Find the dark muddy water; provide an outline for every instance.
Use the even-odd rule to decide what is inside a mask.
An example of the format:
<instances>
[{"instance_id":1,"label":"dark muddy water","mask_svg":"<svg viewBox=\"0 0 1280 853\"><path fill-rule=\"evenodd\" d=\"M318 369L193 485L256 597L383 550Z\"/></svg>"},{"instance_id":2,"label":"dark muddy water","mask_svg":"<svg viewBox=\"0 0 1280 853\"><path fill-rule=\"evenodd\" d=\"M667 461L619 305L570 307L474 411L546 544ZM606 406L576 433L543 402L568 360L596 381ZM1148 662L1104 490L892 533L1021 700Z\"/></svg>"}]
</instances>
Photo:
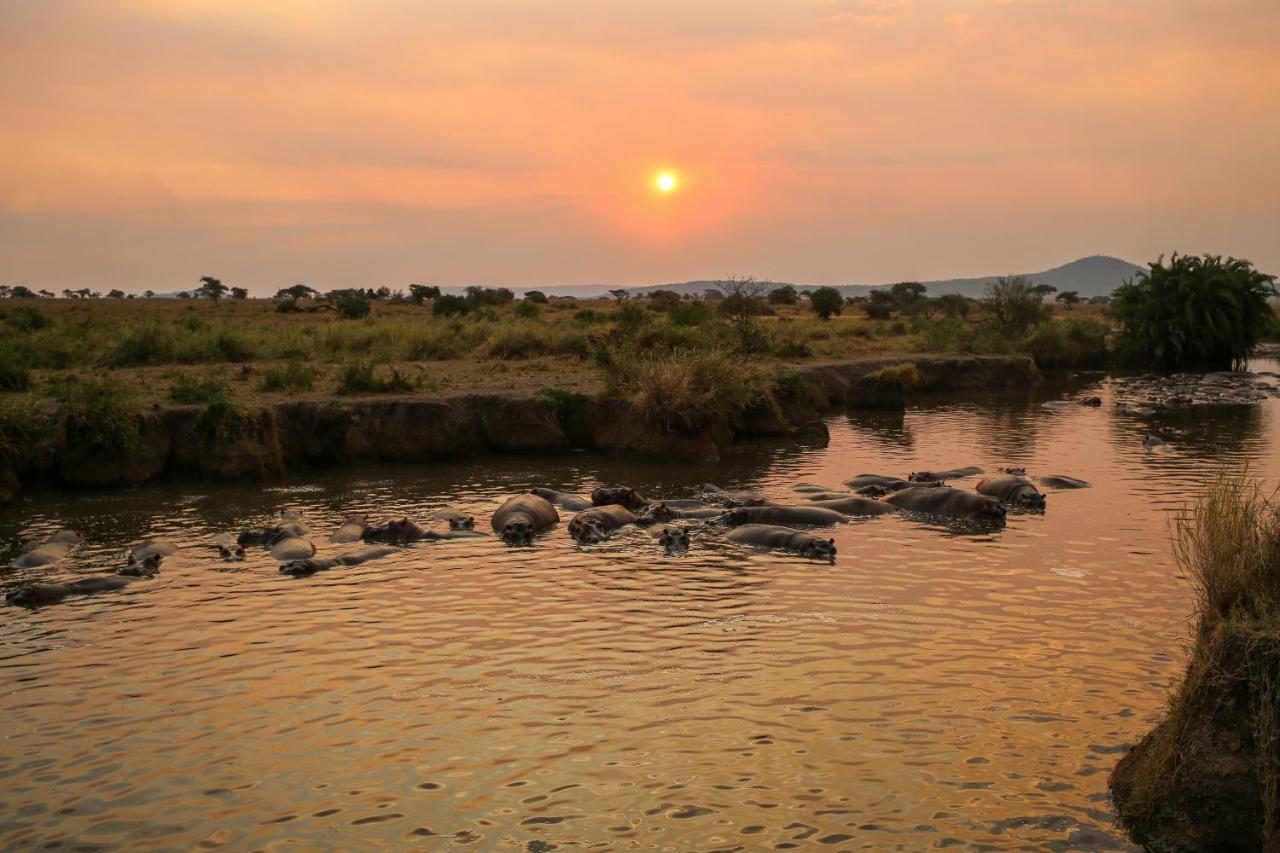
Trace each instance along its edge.
<instances>
[{"instance_id":1,"label":"dark muddy water","mask_svg":"<svg viewBox=\"0 0 1280 853\"><path fill-rule=\"evenodd\" d=\"M1104 789L1113 762L1158 718L1167 684L1179 671L1191 595L1169 560L1168 521L1222 461L1248 461L1272 482L1280 477L1280 402L1142 418L1115 413L1102 381L1103 408L1041 408L1054 391L1019 400L979 398L934 403L902 414L833 417L828 448L756 445L719 466L651 466L581 454L319 475L264 489L187 486L46 497L0 511L0 559L14 556L20 542L64 525L85 531L87 544L60 569L0 571L1 585L114 569L128 545L150 535L184 544L153 581L39 610L0 610L0 842L5 847L443 848L745 850L964 847L1123 848ZM1033 474L1068 474L1093 482L1091 489L1050 494L1045 516L1014 515L1000 532L965 532L894 516L838 527L836 565L737 550L713 530L696 527L690 556L664 559L646 533L630 530L601 546L575 548L561 526L529 549L510 549L491 539L417 545L384 560L299 580L282 577L260 549L241 565L219 564L207 543L212 534L267 522L281 506L300 509L321 538L349 511L420 516L450 504L487 516L502 495L536 484L586 491L596 483L625 481L652 495L687 496L706 479L784 499L799 480L833 485L860 472L895 473L965 465L1025 464ZM1159 452L1142 447L1148 431L1170 442ZM321 544L322 556L351 549Z\"/></svg>"}]
</instances>

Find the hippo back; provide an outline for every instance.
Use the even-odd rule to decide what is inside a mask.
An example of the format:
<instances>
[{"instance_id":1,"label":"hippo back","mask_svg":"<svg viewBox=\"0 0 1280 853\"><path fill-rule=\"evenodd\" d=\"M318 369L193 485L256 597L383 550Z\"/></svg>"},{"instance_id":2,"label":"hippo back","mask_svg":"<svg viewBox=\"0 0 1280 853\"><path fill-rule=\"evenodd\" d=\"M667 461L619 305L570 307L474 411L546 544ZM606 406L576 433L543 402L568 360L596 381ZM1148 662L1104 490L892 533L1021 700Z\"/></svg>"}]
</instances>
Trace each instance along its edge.
<instances>
[{"instance_id":1,"label":"hippo back","mask_svg":"<svg viewBox=\"0 0 1280 853\"><path fill-rule=\"evenodd\" d=\"M524 516L535 530L542 530L558 522L560 518L551 502L540 496L527 493L511 497L501 505L492 517L492 526L495 531L500 533L508 520L515 516Z\"/></svg>"}]
</instances>

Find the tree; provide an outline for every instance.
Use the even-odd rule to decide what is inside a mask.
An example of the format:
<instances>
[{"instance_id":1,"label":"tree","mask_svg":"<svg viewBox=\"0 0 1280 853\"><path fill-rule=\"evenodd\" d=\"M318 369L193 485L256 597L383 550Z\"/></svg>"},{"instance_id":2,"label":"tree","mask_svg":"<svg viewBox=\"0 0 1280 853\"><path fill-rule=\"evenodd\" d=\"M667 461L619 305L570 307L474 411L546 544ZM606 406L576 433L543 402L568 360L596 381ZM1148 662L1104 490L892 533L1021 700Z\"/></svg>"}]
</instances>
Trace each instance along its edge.
<instances>
[{"instance_id":1,"label":"tree","mask_svg":"<svg viewBox=\"0 0 1280 853\"><path fill-rule=\"evenodd\" d=\"M631 294L629 290L621 288L608 291L608 294L620 303L630 298Z\"/></svg>"},{"instance_id":2,"label":"tree","mask_svg":"<svg viewBox=\"0 0 1280 853\"><path fill-rule=\"evenodd\" d=\"M658 289L649 292L648 296L651 306L657 309L668 308L680 302L680 295L674 291Z\"/></svg>"},{"instance_id":3,"label":"tree","mask_svg":"<svg viewBox=\"0 0 1280 853\"><path fill-rule=\"evenodd\" d=\"M191 294L186 291L180 291L175 294L175 297L179 299L191 299Z\"/></svg>"},{"instance_id":4,"label":"tree","mask_svg":"<svg viewBox=\"0 0 1280 853\"><path fill-rule=\"evenodd\" d=\"M55 293L46 289L42 289L38 291L40 297L50 299L55 298Z\"/></svg>"},{"instance_id":5,"label":"tree","mask_svg":"<svg viewBox=\"0 0 1280 853\"><path fill-rule=\"evenodd\" d=\"M84 299L90 298L92 294L89 288L82 288L76 291L79 298Z\"/></svg>"},{"instance_id":6,"label":"tree","mask_svg":"<svg viewBox=\"0 0 1280 853\"><path fill-rule=\"evenodd\" d=\"M63 297L69 299L73 299L78 298L76 293L69 289L63 289L62 291Z\"/></svg>"},{"instance_id":7,"label":"tree","mask_svg":"<svg viewBox=\"0 0 1280 853\"><path fill-rule=\"evenodd\" d=\"M444 294L434 299L432 307L432 316L444 316L465 315L473 309L473 303L464 297L456 295Z\"/></svg>"},{"instance_id":8,"label":"tree","mask_svg":"<svg viewBox=\"0 0 1280 853\"><path fill-rule=\"evenodd\" d=\"M1043 294L1040 290L1048 285L1034 285L1023 276L1005 276L987 284L984 290L984 302L991 311L997 324L1007 332L1020 333L1030 326L1047 318L1047 309L1043 304Z\"/></svg>"},{"instance_id":9,"label":"tree","mask_svg":"<svg viewBox=\"0 0 1280 853\"><path fill-rule=\"evenodd\" d=\"M200 287L196 290L197 295L207 297L217 304L224 294L228 291L228 287L222 283L219 279L208 276L203 276L200 280Z\"/></svg>"},{"instance_id":10,"label":"tree","mask_svg":"<svg viewBox=\"0 0 1280 853\"><path fill-rule=\"evenodd\" d=\"M274 297L276 299L294 299L313 298L319 295L318 291L304 284L300 283L287 288L283 288L277 291Z\"/></svg>"},{"instance_id":11,"label":"tree","mask_svg":"<svg viewBox=\"0 0 1280 853\"><path fill-rule=\"evenodd\" d=\"M927 290L926 286L918 282L901 282L890 287L890 294L901 309L908 309L923 298Z\"/></svg>"},{"instance_id":12,"label":"tree","mask_svg":"<svg viewBox=\"0 0 1280 853\"><path fill-rule=\"evenodd\" d=\"M32 299L36 298L36 294L27 287L23 285L13 285L9 290L8 297L15 299ZM36 310L34 309L23 309L26 310Z\"/></svg>"},{"instance_id":13,"label":"tree","mask_svg":"<svg viewBox=\"0 0 1280 853\"><path fill-rule=\"evenodd\" d=\"M1258 272L1248 261L1217 256L1181 256L1174 254L1166 266L1162 258L1149 264L1147 270L1114 291L1110 312L1122 324L1117 347L1123 359L1139 366L1169 369L1203 368L1222 371L1242 364L1276 321L1268 300L1280 295L1275 277Z\"/></svg>"},{"instance_id":14,"label":"tree","mask_svg":"<svg viewBox=\"0 0 1280 853\"><path fill-rule=\"evenodd\" d=\"M531 290L525 293L524 298L525 301L536 304L546 304L549 302L548 298L544 292L537 290Z\"/></svg>"},{"instance_id":15,"label":"tree","mask_svg":"<svg viewBox=\"0 0 1280 853\"><path fill-rule=\"evenodd\" d=\"M0 285L0 298L9 298L13 288L7 285Z\"/></svg>"},{"instance_id":16,"label":"tree","mask_svg":"<svg viewBox=\"0 0 1280 853\"><path fill-rule=\"evenodd\" d=\"M1111 301L1111 297L1107 295L1100 295L1091 298L1088 300L1089 304L1100 305L1108 305Z\"/></svg>"},{"instance_id":17,"label":"tree","mask_svg":"<svg viewBox=\"0 0 1280 853\"><path fill-rule=\"evenodd\" d=\"M892 317L894 311L898 308L898 304L890 292L885 290L873 290L868 295L866 303L863 307L868 319L877 320L886 320Z\"/></svg>"},{"instance_id":18,"label":"tree","mask_svg":"<svg viewBox=\"0 0 1280 853\"><path fill-rule=\"evenodd\" d=\"M108 298L120 299L125 297L125 293L118 289L112 289L107 293Z\"/></svg>"},{"instance_id":19,"label":"tree","mask_svg":"<svg viewBox=\"0 0 1280 853\"><path fill-rule=\"evenodd\" d=\"M384 301L390 299L392 296L392 290L387 286L381 286L373 292L373 298Z\"/></svg>"},{"instance_id":20,"label":"tree","mask_svg":"<svg viewBox=\"0 0 1280 853\"><path fill-rule=\"evenodd\" d=\"M439 297L441 292L439 286L429 286L415 283L409 285L409 289L410 299L416 304L421 304L427 299L434 299Z\"/></svg>"},{"instance_id":21,"label":"tree","mask_svg":"<svg viewBox=\"0 0 1280 853\"><path fill-rule=\"evenodd\" d=\"M232 287L230 290L230 295L233 300L245 300L248 296L248 292L246 288L240 287Z\"/></svg>"},{"instance_id":22,"label":"tree","mask_svg":"<svg viewBox=\"0 0 1280 853\"><path fill-rule=\"evenodd\" d=\"M492 288L477 286L469 286L465 289L466 297L472 304L500 306L514 301L514 292L507 288Z\"/></svg>"},{"instance_id":23,"label":"tree","mask_svg":"<svg viewBox=\"0 0 1280 853\"><path fill-rule=\"evenodd\" d=\"M709 301L719 301L724 299L725 297L724 293L720 290L715 288L706 288L703 293L703 299Z\"/></svg>"},{"instance_id":24,"label":"tree","mask_svg":"<svg viewBox=\"0 0 1280 853\"><path fill-rule=\"evenodd\" d=\"M144 298L151 299L156 295L153 290L148 289L143 292Z\"/></svg>"},{"instance_id":25,"label":"tree","mask_svg":"<svg viewBox=\"0 0 1280 853\"><path fill-rule=\"evenodd\" d=\"M769 311L763 298L770 288L770 284L749 277L741 279L734 278L720 282L725 295L718 307L718 312L729 321L735 333L739 351L745 353L757 350L764 341L755 318Z\"/></svg>"},{"instance_id":26,"label":"tree","mask_svg":"<svg viewBox=\"0 0 1280 853\"><path fill-rule=\"evenodd\" d=\"M340 301L337 306L338 316L344 319L361 319L369 316L371 312L370 302L366 298L359 296L351 296Z\"/></svg>"},{"instance_id":27,"label":"tree","mask_svg":"<svg viewBox=\"0 0 1280 853\"><path fill-rule=\"evenodd\" d=\"M813 311L823 320L829 320L831 316L841 314L844 306L844 299L838 290L834 287L824 286L814 290L810 297L810 304Z\"/></svg>"},{"instance_id":28,"label":"tree","mask_svg":"<svg viewBox=\"0 0 1280 853\"><path fill-rule=\"evenodd\" d=\"M958 293L940 295L937 300L938 307L948 318L966 318L970 312L972 303L970 299Z\"/></svg>"},{"instance_id":29,"label":"tree","mask_svg":"<svg viewBox=\"0 0 1280 853\"><path fill-rule=\"evenodd\" d=\"M1050 295L1057 292L1057 288L1053 286L1045 284L1033 284L1031 287L1031 292L1035 294L1041 300Z\"/></svg>"},{"instance_id":30,"label":"tree","mask_svg":"<svg viewBox=\"0 0 1280 853\"><path fill-rule=\"evenodd\" d=\"M1069 309L1081 301L1080 297L1077 291L1062 291L1054 298Z\"/></svg>"},{"instance_id":31,"label":"tree","mask_svg":"<svg viewBox=\"0 0 1280 853\"><path fill-rule=\"evenodd\" d=\"M794 286L788 284L777 287L770 291L768 296L768 300L771 305L796 305L798 301L798 297L797 292Z\"/></svg>"}]
</instances>

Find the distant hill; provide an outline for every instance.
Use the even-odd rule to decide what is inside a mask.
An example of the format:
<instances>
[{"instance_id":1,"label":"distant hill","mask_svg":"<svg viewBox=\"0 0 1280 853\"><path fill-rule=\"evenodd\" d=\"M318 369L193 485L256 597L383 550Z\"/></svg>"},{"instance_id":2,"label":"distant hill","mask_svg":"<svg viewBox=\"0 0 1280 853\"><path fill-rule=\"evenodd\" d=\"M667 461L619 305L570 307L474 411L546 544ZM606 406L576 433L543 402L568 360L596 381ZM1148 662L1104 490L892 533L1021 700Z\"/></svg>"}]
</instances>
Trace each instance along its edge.
<instances>
[{"instance_id":1,"label":"distant hill","mask_svg":"<svg viewBox=\"0 0 1280 853\"><path fill-rule=\"evenodd\" d=\"M1109 294L1118 286L1145 269L1134 264L1114 257L1096 255L1083 258L1045 271L1021 274L1036 283L1050 285L1060 290L1075 290L1084 298ZM978 298L988 283L993 281L999 276L992 275L983 277L925 281L928 295L933 296L955 293ZM626 288L639 295L658 289L700 294L708 288L716 287L719 283L710 279L657 286ZM601 295L611 288L597 285L578 288L542 288L546 292L567 295ZM877 288L889 287L892 283L877 284L844 284L834 285L847 296L856 296ZM791 284L799 290L810 289L819 285ZM780 287L788 282L775 282Z\"/></svg>"}]
</instances>

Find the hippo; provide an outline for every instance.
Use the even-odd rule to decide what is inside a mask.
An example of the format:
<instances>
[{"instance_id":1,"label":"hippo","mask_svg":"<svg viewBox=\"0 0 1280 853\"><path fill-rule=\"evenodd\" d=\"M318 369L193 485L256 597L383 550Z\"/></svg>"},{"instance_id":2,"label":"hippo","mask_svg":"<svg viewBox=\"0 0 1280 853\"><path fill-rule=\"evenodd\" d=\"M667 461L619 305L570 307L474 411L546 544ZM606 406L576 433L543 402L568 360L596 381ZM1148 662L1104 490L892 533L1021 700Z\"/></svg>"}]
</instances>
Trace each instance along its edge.
<instances>
[{"instance_id":1,"label":"hippo","mask_svg":"<svg viewBox=\"0 0 1280 853\"><path fill-rule=\"evenodd\" d=\"M433 518L444 521L447 521L451 530L474 530L474 516L456 510L446 509L434 513Z\"/></svg>"},{"instance_id":2,"label":"hippo","mask_svg":"<svg viewBox=\"0 0 1280 853\"><path fill-rule=\"evenodd\" d=\"M637 516L624 506L618 505L604 505L581 511L572 518L567 526L569 534L578 544L592 544L605 541L612 531L620 527L637 521Z\"/></svg>"},{"instance_id":3,"label":"hippo","mask_svg":"<svg viewBox=\"0 0 1280 853\"><path fill-rule=\"evenodd\" d=\"M273 540L269 545L270 553L273 559L284 561L309 558L315 554L317 548L310 540L300 536L296 536L289 532L283 530L279 537Z\"/></svg>"},{"instance_id":4,"label":"hippo","mask_svg":"<svg viewBox=\"0 0 1280 853\"><path fill-rule=\"evenodd\" d=\"M706 502L701 500L685 499L665 499L660 502L672 509L679 510L699 510L712 508L712 506Z\"/></svg>"},{"instance_id":5,"label":"hippo","mask_svg":"<svg viewBox=\"0 0 1280 853\"><path fill-rule=\"evenodd\" d=\"M761 524L777 524L815 526L828 526L846 523L846 517L841 513L831 509L813 506L795 506L776 505L757 507L740 507L731 509L722 516L723 521L734 526Z\"/></svg>"},{"instance_id":6,"label":"hippo","mask_svg":"<svg viewBox=\"0 0 1280 853\"><path fill-rule=\"evenodd\" d=\"M243 561L245 557L244 547L231 538L228 534L223 533L215 536L213 540L214 546L218 548L220 558L228 562Z\"/></svg>"},{"instance_id":7,"label":"hippo","mask_svg":"<svg viewBox=\"0 0 1280 853\"><path fill-rule=\"evenodd\" d=\"M503 503L494 514L491 521L493 528L507 544L531 544L534 535L559 522L559 517L553 505L543 497L527 493L511 497Z\"/></svg>"},{"instance_id":8,"label":"hippo","mask_svg":"<svg viewBox=\"0 0 1280 853\"><path fill-rule=\"evenodd\" d=\"M656 537L658 544L662 546L667 556L682 556L688 554L690 539L688 528L663 527L661 531Z\"/></svg>"},{"instance_id":9,"label":"hippo","mask_svg":"<svg viewBox=\"0 0 1280 853\"><path fill-rule=\"evenodd\" d=\"M22 554L14 561L13 566L21 568L31 568L49 565L59 562L67 558L82 543L82 537L74 531L63 529L54 533L42 544Z\"/></svg>"},{"instance_id":10,"label":"hippo","mask_svg":"<svg viewBox=\"0 0 1280 853\"><path fill-rule=\"evenodd\" d=\"M997 468L1000 473L1010 474L1017 476L1026 476L1027 472L1026 467L1009 466Z\"/></svg>"},{"instance_id":11,"label":"hippo","mask_svg":"<svg viewBox=\"0 0 1280 853\"><path fill-rule=\"evenodd\" d=\"M813 502L827 500L837 500L849 497L850 493L847 491L829 490L831 491L812 492L802 493L803 499L807 502Z\"/></svg>"},{"instance_id":12,"label":"hippo","mask_svg":"<svg viewBox=\"0 0 1280 853\"><path fill-rule=\"evenodd\" d=\"M336 558L322 559L309 559L293 560L280 565L280 572L295 577L301 577L342 566L353 566L395 553L398 549L391 547L384 547L368 548L362 551L342 555Z\"/></svg>"},{"instance_id":13,"label":"hippo","mask_svg":"<svg viewBox=\"0 0 1280 853\"><path fill-rule=\"evenodd\" d=\"M839 490L830 487L806 483L800 483L792 486L791 490L798 493L815 493L834 492Z\"/></svg>"},{"instance_id":14,"label":"hippo","mask_svg":"<svg viewBox=\"0 0 1280 853\"><path fill-rule=\"evenodd\" d=\"M346 518L340 527L329 536L331 543L348 543L360 541L368 527L366 516L362 514L355 514Z\"/></svg>"},{"instance_id":15,"label":"hippo","mask_svg":"<svg viewBox=\"0 0 1280 853\"><path fill-rule=\"evenodd\" d=\"M846 486L861 495L867 497L878 497L896 492L904 489L922 486L942 485L941 481L932 481L928 483L914 482L895 477L871 474L861 474L845 482Z\"/></svg>"},{"instance_id":16,"label":"hippo","mask_svg":"<svg viewBox=\"0 0 1280 853\"><path fill-rule=\"evenodd\" d=\"M620 505L633 512L639 512L650 502L630 487L621 486L619 487L598 487L591 492L591 504L596 507L614 505Z\"/></svg>"},{"instance_id":17,"label":"hippo","mask_svg":"<svg viewBox=\"0 0 1280 853\"><path fill-rule=\"evenodd\" d=\"M178 546L172 542L148 539L135 546L130 552L127 558L127 564L131 566L135 564L143 563L155 556L157 565L161 557L169 556L177 552Z\"/></svg>"},{"instance_id":18,"label":"hippo","mask_svg":"<svg viewBox=\"0 0 1280 853\"><path fill-rule=\"evenodd\" d=\"M729 508L744 506L762 506L767 505L771 502L757 493L744 491L736 492L728 492L714 484L708 483L702 486L702 493L710 500Z\"/></svg>"},{"instance_id":19,"label":"hippo","mask_svg":"<svg viewBox=\"0 0 1280 853\"><path fill-rule=\"evenodd\" d=\"M1086 488L1090 487L1089 482L1063 475L1050 475L1039 478L1040 484L1048 488L1059 489L1073 489Z\"/></svg>"},{"instance_id":20,"label":"hippo","mask_svg":"<svg viewBox=\"0 0 1280 853\"><path fill-rule=\"evenodd\" d=\"M727 536L730 541L740 545L749 545L798 553L802 556L829 560L834 563L836 555L836 548L833 539L824 540L809 533L782 526L762 524L749 524L730 531Z\"/></svg>"},{"instance_id":21,"label":"hippo","mask_svg":"<svg viewBox=\"0 0 1280 853\"><path fill-rule=\"evenodd\" d=\"M914 484L937 482L944 482L948 480L963 478L983 473L981 468L974 466L940 471L911 472L907 479Z\"/></svg>"},{"instance_id":22,"label":"hippo","mask_svg":"<svg viewBox=\"0 0 1280 853\"><path fill-rule=\"evenodd\" d=\"M641 512L635 523L640 526L647 526L658 523L664 523L680 519L699 520L709 520L723 515L723 509L704 505L697 508L682 508L678 506L672 506L673 502L662 501L656 503L652 503ZM701 503L692 501L675 503Z\"/></svg>"},{"instance_id":23,"label":"hippo","mask_svg":"<svg viewBox=\"0 0 1280 853\"><path fill-rule=\"evenodd\" d=\"M554 505L570 512L578 512L589 508L594 505L590 499L579 495L559 492L551 489L538 487L528 490L533 494L544 498Z\"/></svg>"},{"instance_id":24,"label":"hippo","mask_svg":"<svg viewBox=\"0 0 1280 853\"><path fill-rule=\"evenodd\" d=\"M424 529L406 517L366 529L363 537L366 542L383 542L399 545L403 545L422 540L436 541L469 538L483 538L486 534L465 528L452 528L442 531Z\"/></svg>"},{"instance_id":25,"label":"hippo","mask_svg":"<svg viewBox=\"0 0 1280 853\"><path fill-rule=\"evenodd\" d=\"M1143 443L1144 448L1151 450L1160 447L1167 447L1168 445L1164 440L1152 435L1149 435L1144 438Z\"/></svg>"},{"instance_id":26,"label":"hippo","mask_svg":"<svg viewBox=\"0 0 1280 853\"><path fill-rule=\"evenodd\" d=\"M1102 399L1097 396L1090 396L1082 398L1078 401L1079 405L1089 407L1100 407L1102 404Z\"/></svg>"},{"instance_id":27,"label":"hippo","mask_svg":"<svg viewBox=\"0 0 1280 853\"><path fill-rule=\"evenodd\" d=\"M70 596L91 594L121 589L136 581L153 577L157 573L161 558L159 554L152 554L139 562L121 569L115 575L85 578L64 583L51 584L47 583L27 584L6 594L6 603L13 606L35 607L59 602Z\"/></svg>"},{"instance_id":28,"label":"hippo","mask_svg":"<svg viewBox=\"0 0 1280 853\"><path fill-rule=\"evenodd\" d=\"M302 538L309 534L310 530L301 520L285 520L282 524L270 527L249 529L241 532L236 540L239 545L246 547L254 545L260 545L270 548L274 543L290 537Z\"/></svg>"},{"instance_id":29,"label":"hippo","mask_svg":"<svg viewBox=\"0 0 1280 853\"><path fill-rule=\"evenodd\" d=\"M962 520L1004 523L1006 512L1004 506L993 497L945 487L919 487L906 489L886 496L883 500L903 510Z\"/></svg>"},{"instance_id":30,"label":"hippo","mask_svg":"<svg viewBox=\"0 0 1280 853\"><path fill-rule=\"evenodd\" d=\"M897 508L883 501L861 496L847 496L839 499L812 501L814 506L832 510L847 516L871 516L894 513L898 512Z\"/></svg>"},{"instance_id":31,"label":"hippo","mask_svg":"<svg viewBox=\"0 0 1280 853\"><path fill-rule=\"evenodd\" d=\"M1028 479L1012 475L1002 474L982 478L975 487L977 492L997 499L1014 508L1040 512L1045 512L1046 498Z\"/></svg>"}]
</instances>

